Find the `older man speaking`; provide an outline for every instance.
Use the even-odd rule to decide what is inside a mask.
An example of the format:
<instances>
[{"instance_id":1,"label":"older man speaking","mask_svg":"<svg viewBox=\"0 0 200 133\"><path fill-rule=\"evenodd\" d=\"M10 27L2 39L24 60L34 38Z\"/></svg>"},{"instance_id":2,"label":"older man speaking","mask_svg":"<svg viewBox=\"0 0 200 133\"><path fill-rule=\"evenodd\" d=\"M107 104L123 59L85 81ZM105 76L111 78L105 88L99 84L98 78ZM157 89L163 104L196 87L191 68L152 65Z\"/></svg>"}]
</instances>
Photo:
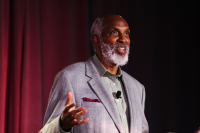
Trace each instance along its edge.
<instances>
[{"instance_id":1,"label":"older man speaking","mask_svg":"<svg viewBox=\"0 0 200 133\"><path fill-rule=\"evenodd\" d=\"M130 41L129 35L130 31L128 24L120 15L110 15L105 17L96 19L93 24L91 30L91 40L93 44L95 55L86 61L73 64L65 68L57 74L52 88L50 93L48 105L44 120L44 125L40 132L43 133L63 133L67 132L80 133L148 133L148 124L146 120L144 112L145 100L145 91L144 86L135 79L125 72L119 67L125 65L128 61Z\"/></svg>"}]
</instances>

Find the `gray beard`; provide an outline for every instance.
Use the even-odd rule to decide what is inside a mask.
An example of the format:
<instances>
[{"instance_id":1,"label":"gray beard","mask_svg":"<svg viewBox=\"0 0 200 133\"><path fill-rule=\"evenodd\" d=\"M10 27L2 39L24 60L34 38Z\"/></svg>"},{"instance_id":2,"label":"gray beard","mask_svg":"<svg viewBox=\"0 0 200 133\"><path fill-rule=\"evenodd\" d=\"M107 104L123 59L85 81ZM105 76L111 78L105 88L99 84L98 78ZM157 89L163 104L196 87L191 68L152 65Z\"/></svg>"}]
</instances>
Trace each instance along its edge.
<instances>
[{"instance_id":1,"label":"gray beard","mask_svg":"<svg viewBox=\"0 0 200 133\"><path fill-rule=\"evenodd\" d=\"M100 48L102 53L103 59L104 60L106 64L112 65L123 66L128 62L129 52L130 47L128 45L124 44L117 44L113 46L109 44L104 43L101 39L100 41L100 46L101 44ZM124 45L126 47L126 51L125 55L123 54L124 55L115 52L118 47L122 45Z\"/></svg>"}]
</instances>

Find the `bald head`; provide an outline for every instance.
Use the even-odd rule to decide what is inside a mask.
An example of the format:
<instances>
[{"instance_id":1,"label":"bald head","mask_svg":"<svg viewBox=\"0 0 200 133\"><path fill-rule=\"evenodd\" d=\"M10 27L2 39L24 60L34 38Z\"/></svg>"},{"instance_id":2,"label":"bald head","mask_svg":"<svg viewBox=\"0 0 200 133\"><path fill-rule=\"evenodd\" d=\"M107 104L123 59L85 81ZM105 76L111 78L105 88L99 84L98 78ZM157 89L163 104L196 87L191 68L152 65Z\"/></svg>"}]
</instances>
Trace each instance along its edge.
<instances>
[{"instance_id":1,"label":"bald head","mask_svg":"<svg viewBox=\"0 0 200 133\"><path fill-rule=\"evenodd\" d=\"M126 23L125 19L118 15L109 15L107 16L106 16L102 19L104 19L103 26L110 25L116 25L116 23L121 25L118 26L128 26L127 21ZM119 23L120 22L122 23Z\"/></svg>"}]
</instances>

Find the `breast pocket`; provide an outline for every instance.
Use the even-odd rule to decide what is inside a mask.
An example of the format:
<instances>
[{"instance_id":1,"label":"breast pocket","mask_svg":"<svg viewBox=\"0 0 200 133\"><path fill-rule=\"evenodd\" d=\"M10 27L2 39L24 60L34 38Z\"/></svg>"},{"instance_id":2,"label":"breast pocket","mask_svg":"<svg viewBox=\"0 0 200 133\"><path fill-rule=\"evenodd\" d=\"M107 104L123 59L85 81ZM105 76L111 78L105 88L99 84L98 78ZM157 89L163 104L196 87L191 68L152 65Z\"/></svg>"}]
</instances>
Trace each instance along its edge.
<instances>
[{"instance_id":1,"label":"breast pocket","mask_svg":"<svg viewBox=\"0 0 200 133\"><path fill-rule=\"evenodd\" d=\"M98 117L102 117L106 115L104 114L107 113L105 109L105 108L102 103L94 102L88 102L82 101L81 103L81 107L82 105L86 110L87 108L87 112L84 116L84 118L87 117L89 117L90 120L94 120L100 118Z\"/></svg>"},{"instance_id":2,"label":"breast pocket","mask_svg":"<svg viewBox=\"0 0 200 133\"><path fill-rule=\"evenodd\" d=\"M81 104L86 110L87 108L87 113L81 118L83 119L87 117L89 118L89 120L86 124L85 122L85 130L86 128L88 132L103 133L107 133L109 132L116 133L118 132L114 123L112 119L106 109L102 103L92 102L88 102L82 101Z\"/></svg>"}]
</instances>

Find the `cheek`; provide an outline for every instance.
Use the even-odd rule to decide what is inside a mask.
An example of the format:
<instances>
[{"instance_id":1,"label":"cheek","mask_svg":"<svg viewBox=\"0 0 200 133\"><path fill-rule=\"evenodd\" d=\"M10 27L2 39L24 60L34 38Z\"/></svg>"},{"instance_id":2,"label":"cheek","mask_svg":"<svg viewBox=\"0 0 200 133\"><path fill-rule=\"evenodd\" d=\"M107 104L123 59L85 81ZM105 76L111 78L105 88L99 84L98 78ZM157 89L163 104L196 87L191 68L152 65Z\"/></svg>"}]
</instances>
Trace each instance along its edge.
<instances>
[{"instance_id":1,"label":"cheek","mask_svg":"<svg viewBox=\"0 0 200 133\"><path fill-rule=\"evenodd\" d=\"M127 45L130 45L130 39L127 40Z\"/></svg>"},{"instance_id":2,"label":"cheek","mask_svg":"<svg viewBox=\"0 0 200 133\"><path fill-rule=\"evenodd\" d=\"M104 42L112 45L116 44L117 40L116 38L107 38L109 39L105 39Z\"/></svg>"}]
</instances>

